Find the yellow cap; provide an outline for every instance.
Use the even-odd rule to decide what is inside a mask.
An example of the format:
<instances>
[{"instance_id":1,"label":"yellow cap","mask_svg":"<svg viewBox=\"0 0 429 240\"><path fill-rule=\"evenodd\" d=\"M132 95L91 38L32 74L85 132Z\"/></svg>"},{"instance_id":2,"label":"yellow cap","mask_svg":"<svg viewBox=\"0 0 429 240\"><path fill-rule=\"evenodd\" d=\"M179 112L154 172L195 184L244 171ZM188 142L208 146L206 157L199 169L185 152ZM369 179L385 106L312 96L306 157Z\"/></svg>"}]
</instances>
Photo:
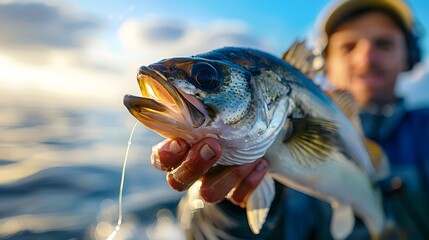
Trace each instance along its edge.
<instances>
[{"instance_id":1,"label":"yellow cap","mask_svg":"<svg viewBox=\"0 0 429 240\"><path fill-rule=\"evenodd\" d=\"M320 44L324 47L323 45L326 45L327 41L328 34L333 30L332 28L342 19L349 14L362 9L372 8L372 7L385 9L397 15L409 31L413 31L414 27L414 19L410 9L408 5L404 1L400 0L341 0L339 1L331 1L322 11L317 20L321 37L322 38Z\"/></svg>"}]
</instances>

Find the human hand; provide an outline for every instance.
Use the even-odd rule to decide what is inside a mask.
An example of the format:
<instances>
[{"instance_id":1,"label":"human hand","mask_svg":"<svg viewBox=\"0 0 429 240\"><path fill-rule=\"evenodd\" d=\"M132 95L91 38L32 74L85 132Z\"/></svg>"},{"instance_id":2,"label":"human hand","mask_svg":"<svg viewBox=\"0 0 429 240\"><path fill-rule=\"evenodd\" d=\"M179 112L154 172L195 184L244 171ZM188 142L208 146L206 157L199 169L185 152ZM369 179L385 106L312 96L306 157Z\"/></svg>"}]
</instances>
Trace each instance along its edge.
<instances>
[{"instance_id":1,"label":"human hand","mask_svg":"<svg viewBox=\"0 0 429 240\"><path fill-rule=\"evenodd\" d=\"M197 180L201 178L202 184L200 192L202 198L207 202L214 203L221 201L226 197L232 202L243 207L247 197L258 185L268 170L268 164L265 160L261 159L249 164L229 166L212 166L221 158L222 150L220 145L214 138L205 138L191 146L182 139L168 139L154 146L152 150L151 161L154 167L167 173L167 181L170 187L178 191L183 191L187 189Z\"/></svg>"}]
</instances>

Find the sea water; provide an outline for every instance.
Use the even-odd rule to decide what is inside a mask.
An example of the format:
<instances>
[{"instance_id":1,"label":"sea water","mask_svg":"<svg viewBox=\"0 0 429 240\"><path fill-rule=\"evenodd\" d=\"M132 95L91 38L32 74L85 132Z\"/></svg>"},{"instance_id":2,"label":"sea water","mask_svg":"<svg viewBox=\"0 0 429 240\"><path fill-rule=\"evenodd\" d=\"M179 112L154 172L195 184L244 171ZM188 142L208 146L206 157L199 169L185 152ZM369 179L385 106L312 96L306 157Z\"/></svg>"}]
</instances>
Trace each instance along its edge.
<instances>
[{"instance_id":1,"label":"sea water","mask_svg":"<svg viewBox=\"0 0 429 240\"><path fill-rule=\"evenodd\" d=\"M2 91L0 102L0 239L107 239L117 224L118 216L118 197L120 186L123 160L130 131L135 121L123 107L111 108L108 104L99 106L75 105L62 102L62 99L47 99L43 100L18 96L6 98ZM170 232L174 236L182 236L174 218L175 208L181 194L170 189L166 183L164 173L155 170L150 164L150 152L153 145L162 140L159 136L143 127L138 127L135 133L130 151L123 192L123 203L121 227L114 239L166 239L161 233Z\"/></svg>"}]
</instances>

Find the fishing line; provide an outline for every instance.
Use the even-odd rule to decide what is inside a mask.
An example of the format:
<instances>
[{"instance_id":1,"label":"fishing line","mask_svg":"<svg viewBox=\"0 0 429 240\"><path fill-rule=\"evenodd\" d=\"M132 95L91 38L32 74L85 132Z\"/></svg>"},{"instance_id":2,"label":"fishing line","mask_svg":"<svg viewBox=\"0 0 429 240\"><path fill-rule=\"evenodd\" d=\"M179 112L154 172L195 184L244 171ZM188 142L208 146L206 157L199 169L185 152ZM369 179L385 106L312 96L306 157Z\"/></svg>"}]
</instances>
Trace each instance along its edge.
<instances>
[{"instance_id":1,"label":"fishing line","mask_svg":"<svg viewBox=\"0 0 429 240\"><path fill-rule=\"evenodd\" d=\"M123 190L125 174L126 167L127 163L128 155L131 143L131 140L133 136L133 134L138 123L138 121L137 120L133 127L129 138L124 160L120 185L119 197L118 204L118 219L116 227L115 225L115 230L111 233L107 239L108 240L113 240L119 230L122 223L122 206Z\"/></svg>"}]
</instances>

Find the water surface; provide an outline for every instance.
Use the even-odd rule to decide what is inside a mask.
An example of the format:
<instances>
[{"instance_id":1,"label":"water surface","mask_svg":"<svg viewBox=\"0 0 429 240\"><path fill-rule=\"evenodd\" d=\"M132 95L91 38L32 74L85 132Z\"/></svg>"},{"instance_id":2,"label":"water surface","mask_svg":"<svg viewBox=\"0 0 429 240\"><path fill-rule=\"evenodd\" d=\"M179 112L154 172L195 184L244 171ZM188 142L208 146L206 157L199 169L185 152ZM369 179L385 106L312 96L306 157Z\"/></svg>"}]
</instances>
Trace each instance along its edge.
<instances>
[{"instance_id":1,"label":"water surface","mask_svg":"<svg viewBox=\"0 0 429 240\"><path fill-rule=\"evenodd\" d=\"M72 101L68 98L6 91L1 91L0 106L0 239L106 239L117 222L118 195L123 161L131 128L135 122L126 109L120 106L120 98L117 105L101 102L96 104L89 100ZM124 219L122 227L115 239L168 239L172 236L182 237L172 217L180 194L167 187L164 174L154 169L150 164L149 156L152 145L163 139L140 124L136 129L130 150L124 189Z\"/></svg>"}]
</instances>

